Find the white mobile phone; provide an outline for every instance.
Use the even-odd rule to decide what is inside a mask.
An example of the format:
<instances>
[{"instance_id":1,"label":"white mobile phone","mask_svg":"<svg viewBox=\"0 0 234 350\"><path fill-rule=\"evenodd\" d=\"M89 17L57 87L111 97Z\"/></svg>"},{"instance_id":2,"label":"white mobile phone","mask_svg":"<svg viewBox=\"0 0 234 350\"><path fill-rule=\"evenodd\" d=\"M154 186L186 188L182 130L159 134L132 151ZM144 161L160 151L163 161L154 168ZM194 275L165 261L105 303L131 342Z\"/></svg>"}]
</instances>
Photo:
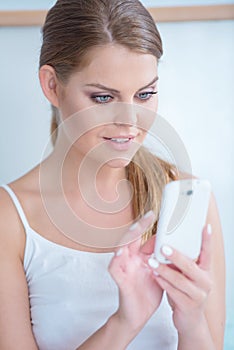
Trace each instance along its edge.
<instances>
[{"instance_id":1,"label":"white mobile phone","mask_svg":"<svg viewBox=\"0 0 234 350\"><path fill-rule=\"evenodd\" d=\"M207 180L195 179L188 179L184 180L172 181L165 186L163 193L161 206L157 228L155 247L154 254L156 258L159 262L166 264L170 262L161 254L161 247L164 245L169 245L192 259L197 259L199 255L201 247L203 226L204 227L208 210L211 187Z\"/></svg>"}]
</instances>

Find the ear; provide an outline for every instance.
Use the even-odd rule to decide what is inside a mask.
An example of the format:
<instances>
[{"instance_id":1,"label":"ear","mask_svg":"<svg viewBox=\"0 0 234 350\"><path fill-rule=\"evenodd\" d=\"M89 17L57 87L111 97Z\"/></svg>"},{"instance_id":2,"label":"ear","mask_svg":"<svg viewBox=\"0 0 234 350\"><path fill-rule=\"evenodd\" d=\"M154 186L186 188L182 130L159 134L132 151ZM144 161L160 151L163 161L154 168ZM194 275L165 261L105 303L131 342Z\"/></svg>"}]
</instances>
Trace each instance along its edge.
<instances>
[{"instance_id":1,"label":"ear","mask_svg":"<svg viewBox=\"0 0 234 350\"><path fill-rule=\"evenodd\" d=\"M59 107L59 87L61 83L58 81L54 68L49 65L44 65L40 68L39 73L39 78L41 86L42 89L44 94L51 104L56 107Z\"/></svg>"}]
</instances>

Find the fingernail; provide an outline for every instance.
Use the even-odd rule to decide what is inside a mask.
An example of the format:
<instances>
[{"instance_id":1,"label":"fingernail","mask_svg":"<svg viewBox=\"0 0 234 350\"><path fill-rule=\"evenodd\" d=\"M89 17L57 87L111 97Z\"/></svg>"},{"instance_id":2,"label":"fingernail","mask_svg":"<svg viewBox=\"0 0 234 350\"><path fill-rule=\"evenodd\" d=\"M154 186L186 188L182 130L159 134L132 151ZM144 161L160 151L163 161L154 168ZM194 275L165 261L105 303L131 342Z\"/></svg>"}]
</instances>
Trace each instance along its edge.
<instances>
[{"instance_id":1,"label":"fingernail","mask_svg":"<svg viewBox=\"0 0 234 350\"><path fill-rule=\"evenodd\" d=\"M212 233L212 229L211 224L208 224L207 227L207 232L210 236Z\"/></svg>"},{"instance_id":2,"label":"fingernail","mask_svg":"<svg viewBox=\"0 0 234 350\"><path fill-rule=\"evenodd\" d=\"M159 267L159 263L154 257L150 257L148 260L148 262L149 266L153 268L154 269L158 268Z\"/></svg>"},{"instance_id":3,"label":"fingernail","mask_svg":"<svg viewBox=\"0 0 234 350\"><path fill-rule=\"evenodd\" d=\"M123 251L123 249L121 248L118 250L117 250L115 255L117 256L121 256Z\"/></svg>"},{"instance_id":4,"label":"fingernail","mask_svg":"<svg viewBox=\"0 0 234 350\"><path fill-rule=\"evenodd\" d=\"M154 213L152 210L148 211L143 217L143 218L147 218L155 214Z\"/></svg>"},{"instance_id":5,"label":"fingernail","mask_svg":"<svg viewBox=\"0 0 234 350\"><path fill-rule=\"evenodd\" d=\"M139 226L138 222L137 222L133 224L129 227L129 231L133 231Z\"/></svg>"},{"instance_id":6,"label":"fingernail","mask_svg":"<svg viewBox=\"0 0 234 350\"><path fill-rule=\"evenodd\" d=\"M166 245L165 244L162 248L163 255L164 253L167 257L168 256L172 255L173 252L172 248Z\"/></svg>"}]
</instances>

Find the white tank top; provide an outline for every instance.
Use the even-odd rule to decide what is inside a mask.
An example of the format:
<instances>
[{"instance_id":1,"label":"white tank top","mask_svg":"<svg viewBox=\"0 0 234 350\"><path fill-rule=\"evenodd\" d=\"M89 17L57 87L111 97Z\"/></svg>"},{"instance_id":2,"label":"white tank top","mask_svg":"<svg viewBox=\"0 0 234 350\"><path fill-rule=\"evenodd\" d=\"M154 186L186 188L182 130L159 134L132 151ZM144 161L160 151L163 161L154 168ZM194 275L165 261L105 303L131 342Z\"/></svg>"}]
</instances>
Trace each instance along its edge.
<instances>
[{"instance_id":1,"label":"white tank top","mask_svg":"<svg viewBox=\"0 0 234 350\"><path fill-rule=\"evenodd\" d=\"M36 232L30 227L20 203L16 196L8 185L1 186L8 192L14 203L21 219L26 233L26 242L24 260L24 266L28 287L32 328L37 343L40 350L74 350L106 322L109 317L118 309L118 288L108 272L108 266L114 253L96 253L79 251L51 242ZM140 350L144 349L151 350L177 350L177 332L172 321L172 312L165 295L160 306L142 330L126 349L129 350Z\"/></svg>"}]
</instances>

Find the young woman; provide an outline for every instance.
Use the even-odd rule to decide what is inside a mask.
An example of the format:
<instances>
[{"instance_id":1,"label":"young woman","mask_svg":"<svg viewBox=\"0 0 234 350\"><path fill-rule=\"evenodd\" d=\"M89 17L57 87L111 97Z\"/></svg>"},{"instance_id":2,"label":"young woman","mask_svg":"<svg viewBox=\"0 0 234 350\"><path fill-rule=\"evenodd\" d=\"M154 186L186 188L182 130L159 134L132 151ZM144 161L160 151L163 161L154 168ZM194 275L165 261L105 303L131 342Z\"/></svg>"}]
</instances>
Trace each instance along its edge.
<instances>
[{"instance_id":1,"label":"young woman","mask_svg":"<svg viewBox=\"0 0 234 350\"><path fill-rule=\"evenodd\" d=\"M140 349L221 350L223 345L224 323L224 262L221 230L214 198L210 202L207 223L204 229L201 253L197 262L191 260L170 247L164 247L163 253L169 258L172 264L168 266L148 263L153 248L162 189L167 182L184 176L176 171L175 167L154 156L143 147L142 143L157 111L157 64L162 54L161 39L151 16L138 0L58 0L48 14L44 25L39 74L42 90L53 107L54 148L50 155L23 177L0 188L0 350L18 349L31 350Z\"/></svg>"}]
</instances>

